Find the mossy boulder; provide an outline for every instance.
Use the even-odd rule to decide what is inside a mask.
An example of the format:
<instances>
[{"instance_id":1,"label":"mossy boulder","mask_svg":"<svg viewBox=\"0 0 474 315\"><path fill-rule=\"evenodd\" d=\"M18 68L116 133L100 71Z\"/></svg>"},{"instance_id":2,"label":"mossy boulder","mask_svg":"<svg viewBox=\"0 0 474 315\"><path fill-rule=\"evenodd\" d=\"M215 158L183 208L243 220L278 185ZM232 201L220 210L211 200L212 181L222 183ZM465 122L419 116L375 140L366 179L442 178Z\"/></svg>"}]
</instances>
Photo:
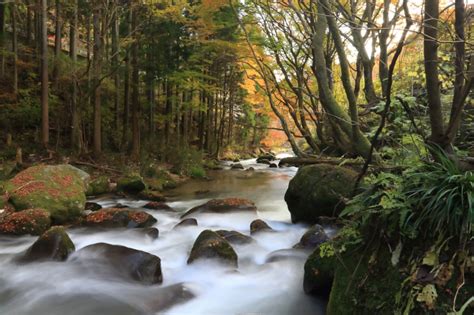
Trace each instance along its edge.
<instances>
[{"instance_id":1,"label":"mossy boulder","mask_svg":"<svg viewBox=\"0 0 474 315\"><path fill-rule=\"evenodd\" d=\"M3 214L0 218L0 234L15 235L40 235L49 229L51 225L51 221L50 214L46 211L42 209L27 209L19 212L7 213Z\"/></svg>"},{"instance_id":2,"label":"mossy boulder","mask_svg":"<svg viewBox=\"0 0 474 315\"><path fill-rule=\"evenodd\" d=\"M304 267L304 279L303 286L305 293L321 296L329 296L334 278L337 261L334 254L322 254L320 247L317 247L313 253L308 258Z\"/></svg>"},{"instance_id":3,"label":"mossy boulder","mask_svg":"<svg viewBox=\"0 0 474 315\"><path fill-rule=\"evenodd\" d=\"M30 262L48 260L59 261L63 261L67 259L71 253L75 252L75 247L72 241L63 226L55 226L44 233L34 242L18 260L21 262Z\"/></svg>"},{"instance_id":4,"label":"mossy boulder","mask_svg":"<svg viewBox=\"0 0 474 315\"><path fill-rule=\"evenodd\" d=\"M137 194L137 197L141 199L146 200L157 202L162 202L166 201L166 198L161 192L153 190L149 190L147 189Z\"/></svg>"},{"instance_id":5,"label":"mossy boulder","mask_svg":"<svg viewBox=\"0 0 474 315\"><path fill-rule=\"evenodd\" d=\"M130 228L141 228L150 227L158 221L154 217L146 212L131 209L121 208L107 208L92 213L86 216L83 222L84 225L90 227L115 228L123 227Z\"/></svg>"},{"instance_id":6,"label":"mossy boulder","mask_svg":"<svg viewBox=\"0 0 474 315\"><path fill-rule=\"evenodd\" d=\"M259 232L272 232L273 230L267 223L260 219L258 219L253 221L252 221L250 225L250 232L251 234L255 234Z\"/></svg>"},{"instance_id":7,"label":"mossy boulder","mask_svg":"<svg viewBox=\"0 0 474 315\"><path fill-rule=\"evenodd\" d=\"M237 211L245 211L256 212L257 209L255 205L251 200L239 198L226 198L224 199L213 199L203 204L193 208L186 212L182 217L185 217L191 214L198 213L227 213Z\"/></svg>"},{"instance_id":8,"label":"mossy boulder","mask_svg":"<svg viewBox=\"0 0 474 315\"><path fill-rule=\"evenodd\" d=\"M72 256L74 260L81 262L87 263L87 265L98 264L106 268L107 272L126 280L133 280L142 284L150 285L162 283L163 279L161 267L161 260L158 256L142 251L122 246L103 243L97 243L83 248L78 251ZM100 267L97 271L100 272Z\"/></svg>"},{"instance_id":9,"label":"mossy boulder","mask_svg":"<svg viewBox=\"0 0 474 315\"><path fill-rule=\"evenodd\" d=\"M216 233L210 230L205 230L199 235L194 244L187 262L189 264L191 264L197 260L204 259L216 259L237 268L238 262L238 258L236 253L230 244L223 238Z\"/></svg>"},{"instance_id":10,"label":"mossy boulder","mask_svg":"<svg viewBox=\"0 0 474 315\"><path fill-rule=\"evenodd\" d=\"M227 241L232 244L242 245L249 244L254 242L254 240L252 237L248 236L236 231L220 230L219 230L215 232Z\"/></svg>"},{"instance_id":11,"label":"mossy boulder","mask_svg":"<svg viewBox=\"0 0 474 315\"><path fill-rule=\"evenodd\" d=\"M108 193L111 191L110 186L109 178L105 176L101 176L99 177L94 179L90 182L87 190L86 193L87 196L96 196Z\"/></svg>"},{"instance_id":12,"label":"mossy boulder","mask_svg":"<svg viewBox=\"0 0 474 315\"><path fill-rule=\"evenodd\" d=\"M285 198L293 223L301 222L316 223L319 216L333 217L338 215L344 207L344 198L348 198L351 196L356 178L358 174L353 170L343 167L325 164L319 164L317 165L310 165L300 168L294 178L290 181L288 189L285 194Z\"/></svg>"},{"instance_id":13,"label":"mossy boulder","mask_svg":"<svg viewBox=\"0 0 474 315\"><path fill-rule=\"evenodd\" d=\"M146 189L146 185L143 179L140 175L131 174L123 177L118 180L117 185L117 191L133 194L137 194L141 192Z\"/></svg>"},{"instance_id":14,"label":"mossy boulder","mask_svg":"<svg viewBox=\"0 0 474 315\"><path fill-rule=\"evenodd\" d=\"M14 178L7 182L5 189L11 203L17 211L34 208L40 208L48 211L51 215L51 219L56 223L64 223L73 220L78 217L84 209L86 200L85 192L88 184L89 175L81 170L69 165L58 165L54 166L46 165L37 165L29 168L17 174Z\"/></svg>"},{"instance_id":15,"label":"mossy boulder","mask_svg":"<svg viewBox=\"0 0 474 315\"><path fill-rule=\"evenodd\" d=\"M307 231L305 233L301 238L299 243L294 247L296 248L313 249L315 248L319 245L329 240L329 238L321 225L317 224L313 226Z\"/></svg>"}]
</instances>

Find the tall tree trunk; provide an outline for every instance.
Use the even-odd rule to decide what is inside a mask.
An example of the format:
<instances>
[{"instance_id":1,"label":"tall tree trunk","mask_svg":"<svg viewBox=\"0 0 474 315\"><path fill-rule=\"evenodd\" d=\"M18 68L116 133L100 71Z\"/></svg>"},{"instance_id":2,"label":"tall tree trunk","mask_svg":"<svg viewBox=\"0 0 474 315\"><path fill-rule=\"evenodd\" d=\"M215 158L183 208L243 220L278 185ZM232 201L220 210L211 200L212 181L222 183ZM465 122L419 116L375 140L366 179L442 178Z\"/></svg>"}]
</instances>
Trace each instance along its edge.
<instances>
[{"instance_id":1,"label":"tall tree trunk","mask_svg":"<svg viewBox=\"0 0 474 315\"><path fill-rule=\"evenodd\" d=\"M55 7L56 14L55 27L55 45L54 49L55 59L52 77L53 85L57 90L58 81L57 83L59 72L59 57L61 52L62 46L62 20L61 13L62 15L61 4L61 0L56 0Z\"/></svg>"},{"instance_id":2,"label":"tall tree trunk","mask_svg":"<svg viewBox=\"0 0 474 315\"><path fill-rule=\"evenodd\" d=\"M33 27L32 12L31 5L32 7L31 0L27 0L26 3L27 8L26 9L26 43L27 45L31 45L32 37L34 28Z\"/></svg>"},{"instance_id":3,"label":"tall tree trunk","mask_svg":"<svg viewBox=\"0 0 474 315\"><path fill-rule=\"evenodd\" d=\"M172 87L171 83L169 79L167 79L166 82L166 95L165 116L165 131L164 129L165 137L165 144L168 145L170 144L171 130L171 121L169 121L173 118L171 117L172 109Z\"/></svg>"},{"instance_id":4,"label":"tall tree trunk","mask_svg":"<svg viewBox=\"0 0 474 315\"><path fill-rule=\"evenodd\" d=\"M42 111L41 118L42 116L41 125L41 141L44 148L47 148L49 143L49 88L48 65L48 48L47 25L47 0L41 0L41 113Z\"/></svg>"},{"instance_id":5,"label":"tall tree trunk","mask_svg":"<svg viewBox=\"0 0 474 315\"><path fill-rule=\"evenodd\" d=\"M5 19L6 13L5 15L6 10L6 6L5 2L0 2L0 51L2 50L4 49L5 43L6 32L5 31ZM0 78L3 78L5 75L5 59L4 55L2 51L0 55Z\"/></svg>"},{"instance_id":6,"label":"tall tree trunk","mask_svg":"<svg viewBox=\"0 0 474 315\"><path fill-rule=\"evenodd\" d=\"M18 24L17 26L18 10L16 1L12 2L11 9L12 30L12 43L13 65L13 78L12 82L14 95L17 97L18 91Z\"/></svg>"},{"instance_id":7,"label":"tall tree trunk","mask_svg":"<svg viewBox=\"0 0 474 315\"><path fill-rule=\"evenodd\" d=\"M114 73L113 77L114 81L114 121L115 129L119 131L119 93L120 89L119 86L120 82L119 77L119 73L117 69L119 64L119 18L118 13L119 1L115 0L114 13L113 15L111 41L112 39L112 66Z\"/></svg>"},{"instance_id":8,"label":"tall tree trunk","mask_svg":"<svg viewBox=\"0 0 474 315\"><path fill-rule=\"evenodd\" d=\"M73 7L73 11L72 18L70 22L70 45L69 49L70 53L70 57L72 62L72 71L71 94L71 110L72 114L71 131L71 147L76 153L80 153L83 149L81 128L80 125L80 116L77 101L77 94L78 86L76 69L77 63L77 38L78 34L77 30L78 26L78 0L74 0Z\"/></svg>"},{"instance_id":9,"label":"tall tree trunk","mask_svg":"<svg viewBox=\"0 0 474 315\"><path fill-rule=\"evenodd\" d=\"M131 155L133 159L138 160L140 156L140 126L139 122L140 118L139 87L139 76L138 53L138 45L139 47L137 31L138 21L138 14L136 9L132 9L132 29L134 33L134 39L131 50L132 79L132 148Z\"/></svg>"},{"instance_id":10,"label":"tall tree trunk","mask_svg":"<svg viewBox=\"0 0 474 315\"><path fill-rule=\"evenodd\" d=\"M93 122L94 126L93 143L93 152L96 157L100 156L102 149L102 133L101 104L101 83L102 57L103 41L101 29L102 9L100 4L96 4L93 14L93 27L94 39L93 62L93 88L94 92L93 101L93 107L94 117Z\"/></svg>"},{"instance_id":11,"label":"tall tree trunk","mask_svg":"<svg viewBox=\"0 0 474 315\"><path fill-rule=\"evenodd\" d=\"M129 123L130 117L129 119L130 109L130 70L131 66L130 57L130 53L127 48L125 59L124 88L124 98L123 102L124 102L122 130L122 142L121 144L122 148L127 148L129 143ZM129 4L127 11L126 25L127 29L126 34L128 40L132 34L132 25L131 27L132 19L132 15L131 4Z\"/></svg>"},{"instance_id":12,"label":"tall tree trunk","mask_svg":"<svg viewBox=\"0 0 474 315\"><path fill-rule=\"evenodd\" d=\"M439 76L438 71L438 30L439 8L439 0L426 0L425 3L424 28L424 59L429 112L431 128L431 141L443 147L444 139L444 125L442 111Z\"/></svg>"}]
</instances>

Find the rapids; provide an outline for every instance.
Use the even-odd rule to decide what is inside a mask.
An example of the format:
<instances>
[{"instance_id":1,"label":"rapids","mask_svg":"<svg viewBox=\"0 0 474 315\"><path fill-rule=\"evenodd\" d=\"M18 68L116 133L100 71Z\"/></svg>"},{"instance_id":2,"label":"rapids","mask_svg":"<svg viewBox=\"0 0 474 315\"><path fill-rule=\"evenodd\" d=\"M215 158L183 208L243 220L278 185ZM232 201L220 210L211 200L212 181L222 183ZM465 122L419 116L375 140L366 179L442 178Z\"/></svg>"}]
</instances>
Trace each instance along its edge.
<instances>
[{"instance_id":1,"label":"rapids","mask_svg":"<svg viewBox=\"0 0 474 315\"><path fill-rule=\"evenodd\" d=\"M112 229L95 231L88 229L70 229L68 232L77 250L91 244L102 242L126 246L151 253L160 257L163 271L163 285L146 286L108 277L104 266L81 263L81 258L74 255L66 262L46 262L21 265L12 262L13 257L27 248L35 241L36 237L0 237L0 315L72 315L187 314L219 315L234 314L324 314L324 301L305 295L302 288L303 268L307 253L295 251L281 251L290 248L299 241L308 226L291 224L290 216L283 198L289 181L296 172L296 168L269 169L267 165L256 164L254 159L242 162L245 168L254 167L255 171L228 170L214 171L209 173L212 180L191 181L170 192L168 204L178 212L145 210L158 219L159 239L153 240L132 230ZM239 269L235 270L212 261L200 261L191 265L185 264L195 238L205 229L217 229L235 230L248 235L250 222L258 217L264 219L277 233L260 233L252 237L258 242L248 245L232 245L239 256ZM258 208L258 216L246 213L218 214L201 214L195 215L200 225L173 229L180 220L179 216L187 210L212 198L220 198L241 197L253 200ZM185 290L195 296L188 301L171 298L173 306L163 310L157 301L162 297L166 288L176 284L183 284ZM139 200L128 200L109 196L95 201L104 206L112 206L118 202L136 209L141 207L147 202ZM273 253L285 256L268 262L269 255Z\"/></svg>"}]
</instances>

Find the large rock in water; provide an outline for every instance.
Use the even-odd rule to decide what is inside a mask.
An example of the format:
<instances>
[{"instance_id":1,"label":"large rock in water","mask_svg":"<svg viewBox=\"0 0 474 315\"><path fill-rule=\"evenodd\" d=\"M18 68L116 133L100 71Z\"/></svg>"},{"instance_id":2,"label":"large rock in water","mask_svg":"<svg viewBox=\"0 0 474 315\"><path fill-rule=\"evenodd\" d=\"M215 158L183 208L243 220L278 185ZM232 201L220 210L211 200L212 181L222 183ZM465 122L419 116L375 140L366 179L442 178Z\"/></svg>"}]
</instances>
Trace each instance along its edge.
<instances>
[{"instance_id":1,"label":"large rock in water","mask_svg":"<svg viewBox=\"0 0 474 315\"><path fill-rule=\"evenodd\" d=\"M322 216L331 217L337 216L344 207L343 198L347 198L351 196L355 181L358 174L354 171L343 167L324 164L311 165L300 168L294 178L290 181L288 189L285 195L285 200L288 206L293 222L301 222L316 223L318 217Z\"/></svg>"},{"instance_id":2,"label":"large rock in water","mask_svg":"<svg viewBox=\"0 0 474 315\"><path fill-rule=\"evenodd\" d=\"M63 227L61 226L57 226L50 229L40 236L31 247L29 247L26 251L18 260L21 262L29 262L46 260L63 261L67 259L71 253L75 251L75 247L73 243Z\"/></svg>"},{"instance_id":3,"label":"large rock in water","mask_svg":"<svg viewBox=\"0 0 474 315\"><path fill-rule=\"evenodd\" d=\"M303 285L305 293L309 294L329 296L334 278L337 261L335 255L321 255L320 247L317 247L313 253L308 258L304 267L304 281Z\"/></svg>"},{"instance_id":4,"label":"large rock in water","mask_svg":"<svg viewBox=\"0 0 474 315\"><path fill-rule=\"evenodd\" d=\"M46 211L42 209L30 209L21 211L10 213L5 214L0 217L0 234L15 235L25 235L29 234L34 235L40 235L46 231L50 228L51 224L50 214Z\"/></svg>"},{"instance_id":5,"label":"large rock in water","mask_svg":"<svg viewBox=\"0 0 474 315\"><path fill-rule=\"evenodd\" d=\"M230 244L223 238L216 233L210 230L205 230L199 235L194 244L189 257L187 263L190 264L199 259L217 259L232 266L237 267L238 263L238 258L236 253Z\"/></svg>"},{"instance_id":6,"label":"large rock in water","mask_svg":"<svg viewBox=\"0 0 474 315\"><path fill-rule=\"evenodd\" d=\"M86 216L83 223L86 226L92 227L113 228L127 227L128 228L141 228L150 227L158 221L154 217L146 212L134 210L118 208L107 208L92 213Z\"/></svg>"},{"instance_id":7,"label":"large rock in water","mask_svg":"<svg viewBox=\"0 0 474 315\"><path fill-rule=\"evenodd\" d=\"M313 226L307 231L305 233L301 238L299 243L295 245L295 248L313 249L317 247L319 245L329 240L329 238L326 233L324 229L321 225L317 224Z\"/></svg>"},{"instance_id":8,"label":"large rock in water","mask_svg":"<svg viewBox=\"0 0 474 315\"><path fill-rule=\"evenodd\" d=\"M120 191L127 192L125 193L137 194L145 190L146 189L146 185L143 179L140 175L131 174L131 175L126 176L119 179L117 183L117 190Z\"/></svg>"},{"instance_id":9,"label":"large rock in water","mask_svg":"<svg viewBox=\"0 0 474 315\"><path fill-rule=\"evenodd\" d=\"M256 212L257 209L255 205L251 200L239 198L227 198L223 199L213 199L204 204L193 208L180 217L183 218L191 214L198 213L226 213L234 211L247 211Z\"/></svg>"},{"instance_id":10,"label":"large rock in water","mask_svg":"<svg viewBox=\"0 0 474 315\"><path fill-rule=\"evenodd\" d=\"M19 173L5 185L6 191L9 197L10 203L14 206L17 211L34 208L40 208L49 212L52 220L56 223L62 223L70 221L79 216L84 209L86 200L85 193L90 175L70 165L58 165L54 166L46 165L38 165L27 169Z\"/></svg>"},{"instance_id":11,"label":"large rock in water","mask_svg":"<svg viewBox=\"0 0 474 315\"><path fill-rule=\"evenodd\" d=\"M108 243L99 243L87 246L81 249L74 254L75 259L85 262L92 260L91 267L98 262L106 266L108 272L114 273L121 278L132 280L149 285L160 283L162 282L161 262L160 258L149 253L123 246L107 244Z\"/></svg>"}]
</instances>

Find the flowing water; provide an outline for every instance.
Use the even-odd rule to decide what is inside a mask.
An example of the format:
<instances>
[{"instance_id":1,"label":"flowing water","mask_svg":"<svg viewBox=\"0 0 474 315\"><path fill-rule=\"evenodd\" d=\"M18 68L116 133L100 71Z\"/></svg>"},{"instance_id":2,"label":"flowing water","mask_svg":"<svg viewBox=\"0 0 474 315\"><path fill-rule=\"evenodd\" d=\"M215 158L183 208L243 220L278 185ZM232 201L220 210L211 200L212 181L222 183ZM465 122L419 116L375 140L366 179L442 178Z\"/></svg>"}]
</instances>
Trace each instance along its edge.
<instances>
[{"instance_id":1,"label":"flowing water","mask_svg":"<svg viewBox=\"0 0 474 315\"><path fill-rule=\"evenodd\" d=\"M81 258L74 255L66 262L46 262L21 265L12 262L12 258L26 249L35 241L36 237L0 237L0 314L62 315L173 314L217 314L324 314L324 302L305 295L302 289L303 268L307 253L289 249L299 241L308 226L291 224L290 216L283 198L290 179L296 172L296 168L270 169L265 165L256 165L255 160L243 161L245 167L255 167L255 172L229 170L210 172L212 180L192 181L171 192L169 205L178 213L146 210L159 221L155 226L160 232L159 239L153 240L133 230L117 229L94 231L87 229L72 229L68 231L77 249L99 242L121 245L155 254L161 258L164 284L152 286L142 285L107 276L106 266L81 263ZM249 223L257 217L266 221L276 232L260 233L253 236L256 242L249 245L232 245L240 258L238 270L212 261L199 261L191 265L185 264L195 238L205 229L217 229L235 230L249 235ZM180 220L178 215L210 198L241 197L253 200L258 208L258 214L241 213L221 214L200 214L196 216L200 226L195 226L172 229ZM112 198L97 200L104 206L112 206L118 202L134 208L141 208L147 202ZM192 294L195 298L179 301L183 292ZM178 291L171 290L175 284L181 284ZM163 304L173 305L163 310Z\"/></svg>"}]
</instances>

